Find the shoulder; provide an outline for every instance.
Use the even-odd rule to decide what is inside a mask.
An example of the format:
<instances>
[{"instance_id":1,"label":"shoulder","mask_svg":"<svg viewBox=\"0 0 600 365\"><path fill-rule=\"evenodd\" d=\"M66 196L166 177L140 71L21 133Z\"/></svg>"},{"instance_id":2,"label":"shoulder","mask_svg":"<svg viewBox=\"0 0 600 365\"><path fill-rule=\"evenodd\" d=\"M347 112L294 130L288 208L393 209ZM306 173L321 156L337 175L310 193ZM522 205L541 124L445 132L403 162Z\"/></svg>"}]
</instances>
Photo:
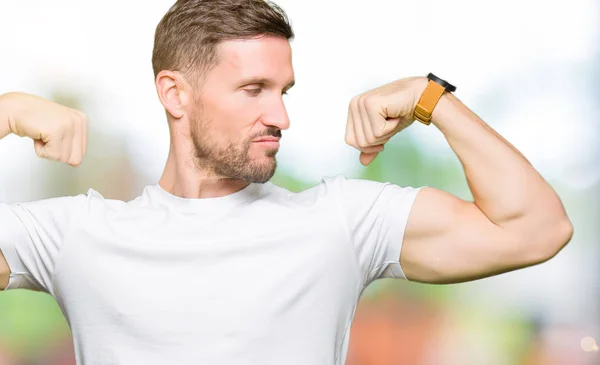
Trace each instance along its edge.
<instances>
[{"instance_id":1,"label":"shoulder","mask_svg":"<svg viewBox=\"0 0 600 365\"><path fill-rule=\"evenodd\" d=\"M342 180L346 180L346 178L340 175L341 176L324 177L317 183L310 187L299 191L293 191L287 188L270 182L266 183L261 190L262 194L262 198L284 201L289 201L306 202L320 200L336 195L336 191L339 191L341 184L343 184Z\"/></svg>"},{"instance_id":2,"label":"shoulder","mask_svg":"<svg viewBox=\"0 0 600 365\"><path fill-rule=\"evenodd\" d=\"M149 212L156 210L156 204L149 193L151 186L146 186L141 194L127 200L112 199L93 189L88 189L87 193L81 195L82 218L93 221L110 219L111 220L124 218L128 219L134 216L145 216Z\"/></svg>"},{"instance_id":3,"label":"shoulder","mask_svg":"<svg viewBox=\"0 0 600 365\"><path fill-rule=\"evenodd\" d=\"M109 212L120 212L129 209L134 206L139 205L142 197L137 197L130 201L125 201L107 198L96 190L90 188L84 193L75 195L55 197L48 198L26 202L10 203L17 215L25 215L37 219L41 219L45 216L52 221L59 222L59 221L68 222L80 221L91 216L95 216Z\"/></svg>"},{"instance_id":4,"label":"shoulder","mask_svg":"<svg viewBox=\"0 0 600 365\"><path fill-rule=\"evenodd\" d=\"M325 176L316 184L309 188L299 192L293 192L285 188L271 183L264 189L265 193L265 197L282 201L287 201L307 204L325 201L342 201L372 199L386 191L401 191L408 192L411 188L404 188L388 182L380 182L363 179L353 178L349 178L342 175Z\"/></svg>"}]
</instances>

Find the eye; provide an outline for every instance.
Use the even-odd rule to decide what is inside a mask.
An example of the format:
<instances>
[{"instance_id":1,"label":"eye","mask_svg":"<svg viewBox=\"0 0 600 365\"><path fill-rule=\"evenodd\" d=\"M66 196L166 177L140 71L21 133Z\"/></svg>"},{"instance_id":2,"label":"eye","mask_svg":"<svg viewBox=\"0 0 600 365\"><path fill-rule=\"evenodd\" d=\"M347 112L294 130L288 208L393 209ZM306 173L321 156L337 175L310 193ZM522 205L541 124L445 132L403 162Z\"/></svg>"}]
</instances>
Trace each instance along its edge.
<instances>
[{"instance_id":1,"label":"eye","mask_svg":"<svg viewBox=\"0 0 600 365\"><path fill-rule=\"evenodd\" d=\"M254 88L252 89L246 89L244 90L253 96L256 96L260 94L262 90L262 88Z\"/></svg>"}]
</instances>

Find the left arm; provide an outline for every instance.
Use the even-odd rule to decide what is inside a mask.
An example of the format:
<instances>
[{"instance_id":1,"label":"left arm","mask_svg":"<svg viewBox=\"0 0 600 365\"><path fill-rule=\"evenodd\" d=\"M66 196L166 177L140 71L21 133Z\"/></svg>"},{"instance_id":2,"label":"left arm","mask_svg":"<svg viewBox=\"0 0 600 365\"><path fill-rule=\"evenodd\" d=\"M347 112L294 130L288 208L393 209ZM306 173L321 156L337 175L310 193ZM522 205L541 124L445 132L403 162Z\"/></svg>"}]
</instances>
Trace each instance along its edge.
<instances>
[{"instance_id":1,"label":"left arm","mask_svg":"<svg viewBox=\"0 0 600 365\"><path fill-rule=\"evenodd\" d=\"M451 283L469 281L541 263L553 257L570 240L573 228L556 193L521 154L457 99L453 94L444 93L434 112L432 122L444 135L462 163L474 201L469 202L437 189L425 188L418 194L409 217L403 240L401 262L405 275L409 280L432 283ZM347 132L347 142L361 150L361 162L368 164L378 152L380 147L396 133L412 123L412 113L417 100L428 81L422 78L412 78L397 81L357 97L352 101Z\"/></svg>"}]
</instances>

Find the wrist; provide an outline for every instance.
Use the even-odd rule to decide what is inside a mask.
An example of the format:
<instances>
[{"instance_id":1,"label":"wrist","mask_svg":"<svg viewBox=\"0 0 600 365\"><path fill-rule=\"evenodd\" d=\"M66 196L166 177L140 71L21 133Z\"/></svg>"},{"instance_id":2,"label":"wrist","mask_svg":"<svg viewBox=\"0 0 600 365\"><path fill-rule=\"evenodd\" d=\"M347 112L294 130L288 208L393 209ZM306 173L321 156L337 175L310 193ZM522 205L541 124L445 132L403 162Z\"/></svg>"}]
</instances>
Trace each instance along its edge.
<instances>
[{"instance_id":1,"label":"wrist","mask_svg":"<svg viewBox=\"0 0 600 365\"><path fill-rule=\"evenodd\" d=\"M414 119L426 125L430 125L434 120L434 114L439 117L440 114L439 109L443 109L447 108L446 100L451 93L455 91L456 87L444 80L431 73L429 73L426 78L419 78L418 85L417 100L414 105L413 114ZM440 102L446 106L439 106Z\"/></svg>"},{"instance_id":2,"label":"wrist","mask_svg":"<svg viewBox=\"0 0 600 365\"><path fill-rule=\"evenodd\" d=\"M412 83L413 83L412 87L414 91L414 96L413 111L416 106L421 96L427 87L429 81L426 77L422 76L418 76L413 79Z\"/></svg>"},{"instance_id":3,"label":"wrist","mask_svg":"<svg viewBox=\"0 0 600 365\"><path fill-rule=\"evenodd\" d=\"M458 98L453 94L449 92L445 92L440 99L434 111L433 109L431 123L443 132L447 129L448 123L454 123L461 118L461 113L463 114L460 107L462 104Z\"/></svg>"},{"instance_id":4,"label":"wrist","mask_svg":"<svg viewBox=\"0 0 600 365\"><path fill-rule=\"evenodd\" d=\"M24 111L26 107L26 101L29 96L28 94L19 92L10 92L5 94L0 95L0 138L4 138L9 134L15 134L23 137L24 135L19 134L16 125L17 120Z\"/></svg>"},{"instance_id":5,"label":"wrist","mask_svg":"<svg viewBox=\"0 0 600 365\"><path fill-rule=\"evenodd\" d=\"M10 99L12 93L5 94L1 94L0 97L0 139L5 137L10 134L11 134L10 119L11 118L9 109Z\"/></svg>"}]
</instances>

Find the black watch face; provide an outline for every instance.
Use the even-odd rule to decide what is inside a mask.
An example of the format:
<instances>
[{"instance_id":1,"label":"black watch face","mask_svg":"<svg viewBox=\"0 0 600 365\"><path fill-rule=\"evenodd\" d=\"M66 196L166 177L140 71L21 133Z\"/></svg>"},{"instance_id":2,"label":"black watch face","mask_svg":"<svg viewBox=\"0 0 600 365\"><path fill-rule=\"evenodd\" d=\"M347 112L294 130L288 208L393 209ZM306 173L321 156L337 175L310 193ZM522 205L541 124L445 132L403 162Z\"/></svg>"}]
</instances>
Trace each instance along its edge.
<instances>
[{"instance_id":1,"label":"black watch face","mask_svg":"<svg viewBox=\"0 0 600 365\"><path fill-rule=\"evenodd\" d=\"M428 79L433 81L444 87L448 92L454 92L456 89L457 88L446 81L436 76L432 73L429 73L427 76Z\"/></svg>"}]
</instances>

